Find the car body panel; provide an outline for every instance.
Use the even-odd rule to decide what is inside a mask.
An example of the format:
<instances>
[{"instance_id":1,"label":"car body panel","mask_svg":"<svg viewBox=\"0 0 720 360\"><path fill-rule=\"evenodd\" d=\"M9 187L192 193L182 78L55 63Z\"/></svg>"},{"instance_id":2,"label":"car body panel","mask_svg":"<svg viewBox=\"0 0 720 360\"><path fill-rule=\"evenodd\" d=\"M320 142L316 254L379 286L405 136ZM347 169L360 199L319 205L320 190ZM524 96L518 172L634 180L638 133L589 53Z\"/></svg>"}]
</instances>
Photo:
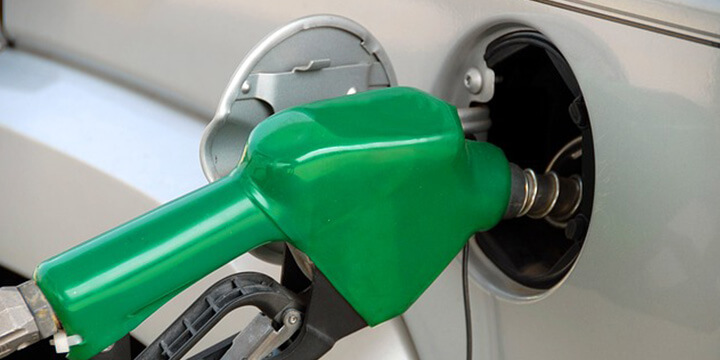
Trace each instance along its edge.
<instances>
[{"instance_id":1,"label":"car body panel","mask_svg":"<svg viewBox=\"0 0 720 360\"><path fill-rule=\"evenodd\" d=\"M720 176L717 160L720 149L720 50L714 46L533 1L438 1L290 2L177 1L172 3L131 1L110 3L77 0L63 2L5 1L6 32L19 49L48 56L119 81L171 104L199 124L208 120L235 66L258 40L273 29L296 18L321 12L345 16L365 26L379 39L393 63L399 83L446 96L454 84L448 83L453 65L472 41L499 24L515 24L535 28L549 38L568 59L585 96L594 135L596 169L594 208L586 243L573 272L557 287L535 300L509 300L475 277L472 293L476 359L552 358L556 359L715 358L720 350L720 287L716 274L720 248L717 220L720 216L720 189L715 185ZM363 343L361 352L397 340L406 355L416 350L422 359L464 358L464 325L459 263L455 261L404 316L412 341L404 334L401 325L393 325L393 340ZM71 235L87 235L153 203L142 199L126 212L93 221L81 231L67 233L53 248L43 249L41 241L32 246L41 253L22 261L27 272L31 262L79 239ZM184 169L196 168L191 185L201 181L195 145L188 140L182 151ZM720 25L720 15L710 6L703 14ZM168 322L176 312L163 309L156 315ZM80 128L66 128L67 136L76 136ZM15 126L19 118L4 121L3 126ZM94 167L106 169L109 158ZM93 154L76 154L83 162ZM383 358L392 358L397 353L383 352ZM197 123L187 132L200 131ZM178 195L186 188L178 185Z\"/></svg>"}]
</instances>

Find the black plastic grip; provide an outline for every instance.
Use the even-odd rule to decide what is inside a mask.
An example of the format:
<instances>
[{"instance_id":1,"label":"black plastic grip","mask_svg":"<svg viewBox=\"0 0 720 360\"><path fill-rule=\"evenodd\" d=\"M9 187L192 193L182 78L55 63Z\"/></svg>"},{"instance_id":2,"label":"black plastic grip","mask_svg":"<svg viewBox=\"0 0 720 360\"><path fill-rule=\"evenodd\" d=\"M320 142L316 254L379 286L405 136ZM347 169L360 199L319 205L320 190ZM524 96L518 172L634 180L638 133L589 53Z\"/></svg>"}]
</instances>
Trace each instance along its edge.
<instances>
[{"instance_id":1,"label":"black plastic grip","mask_svg":"<svg viewBox=\"0 0 720 360\"><path fill-rule=\"evenodd\" d=\"M288 290L271 278L263 274L251 272L247 272L229 276L217 282L211 287L199 298L151 344L138 356L135 360L173 360L180 359L216 324L225 316L233 310L243 306L254 306L261 310L264 314L278 323L282 323L282 318L284 311L290 308L303 311L305 306L297 295Z\"/></svg>"}]
</instances>

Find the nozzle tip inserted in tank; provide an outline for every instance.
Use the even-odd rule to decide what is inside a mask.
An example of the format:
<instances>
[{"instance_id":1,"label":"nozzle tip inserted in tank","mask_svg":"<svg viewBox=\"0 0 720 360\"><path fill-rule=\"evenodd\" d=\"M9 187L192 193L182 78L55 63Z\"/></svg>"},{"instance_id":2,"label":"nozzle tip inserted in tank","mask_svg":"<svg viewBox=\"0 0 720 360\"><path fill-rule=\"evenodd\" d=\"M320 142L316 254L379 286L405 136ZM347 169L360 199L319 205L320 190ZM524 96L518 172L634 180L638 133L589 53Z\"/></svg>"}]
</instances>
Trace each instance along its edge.
<instances>
[{"instance_id":1,"label":"nozzle tip inserted in tank","mask_svg":"<svg viewBox=\"0 0 720 360\"><path fill-rule=\"evenodd\" d=\"M536 219L545 218L553 224L562 224L576 212L582 200L582 182L578 176L566 177L560 177L553 170L540 175L531 169L523 170L515 164L510 164L511 170L511 195L504 219L526 216Z\"/></svg>"}]
</instances>

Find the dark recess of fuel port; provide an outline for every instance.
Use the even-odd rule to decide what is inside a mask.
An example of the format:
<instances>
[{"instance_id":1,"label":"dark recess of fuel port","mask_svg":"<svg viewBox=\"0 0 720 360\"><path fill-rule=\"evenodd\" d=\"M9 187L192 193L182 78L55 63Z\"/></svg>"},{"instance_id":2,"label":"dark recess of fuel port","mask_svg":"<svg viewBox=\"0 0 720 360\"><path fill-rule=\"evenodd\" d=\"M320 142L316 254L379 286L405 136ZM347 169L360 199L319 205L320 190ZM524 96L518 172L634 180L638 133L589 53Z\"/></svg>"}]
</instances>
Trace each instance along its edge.
<instances>
[{"instance_id":1,"label":"dark recess of fuel port","mask_svg":"<svg viewBox=\"0 0 720 360\"><path fill-rule=\"evenodd\" d=\"M578 256L590 221L594 189L594 157L592 133L584 98L577 81L569 65L560 52L542 34L532 31L517 31L500 37L488 45L484 58L487 64L496 74L495 95L488 104L493 124L488 134L488 141L502 148L510 161L524 168L532 168L542 173L553 157L564 145L581 135L582 157L567 161L554 168L560 176L580 175L583 183L582 201L577 214L569 221L566 228L558 228L545 221L523 217L502 222L491 231L476 234L476 242L490 260L504 273L518 283L535 289L547 289L558 283L568 273Z\"/></svg>"}]
</instances>

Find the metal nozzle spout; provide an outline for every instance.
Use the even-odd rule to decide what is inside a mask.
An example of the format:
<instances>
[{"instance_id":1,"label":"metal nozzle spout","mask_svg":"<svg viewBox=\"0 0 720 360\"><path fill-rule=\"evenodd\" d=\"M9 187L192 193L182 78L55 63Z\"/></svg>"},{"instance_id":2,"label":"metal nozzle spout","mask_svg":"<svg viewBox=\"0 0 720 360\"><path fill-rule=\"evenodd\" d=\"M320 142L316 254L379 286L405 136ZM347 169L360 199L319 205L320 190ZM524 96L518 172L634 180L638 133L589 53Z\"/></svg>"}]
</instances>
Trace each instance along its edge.
<instances>
[{"instance_id":1,"label":"metal nozzle spout","mask_svg":"<svg viewBox=\"0 0 720 360\"><path fill-rule=\"evenodd\" d=\"M552 224L564 228L564 222L576 212L582 199L582 183L579 177L575 176L569 177L559 177L553 170L539 176L531 169L523 170L515 164L510 164L511 172L511 191L510 200L504 218L506 219L525 216L536 219L545 218Z\"/></svg>"}]
</instances>

